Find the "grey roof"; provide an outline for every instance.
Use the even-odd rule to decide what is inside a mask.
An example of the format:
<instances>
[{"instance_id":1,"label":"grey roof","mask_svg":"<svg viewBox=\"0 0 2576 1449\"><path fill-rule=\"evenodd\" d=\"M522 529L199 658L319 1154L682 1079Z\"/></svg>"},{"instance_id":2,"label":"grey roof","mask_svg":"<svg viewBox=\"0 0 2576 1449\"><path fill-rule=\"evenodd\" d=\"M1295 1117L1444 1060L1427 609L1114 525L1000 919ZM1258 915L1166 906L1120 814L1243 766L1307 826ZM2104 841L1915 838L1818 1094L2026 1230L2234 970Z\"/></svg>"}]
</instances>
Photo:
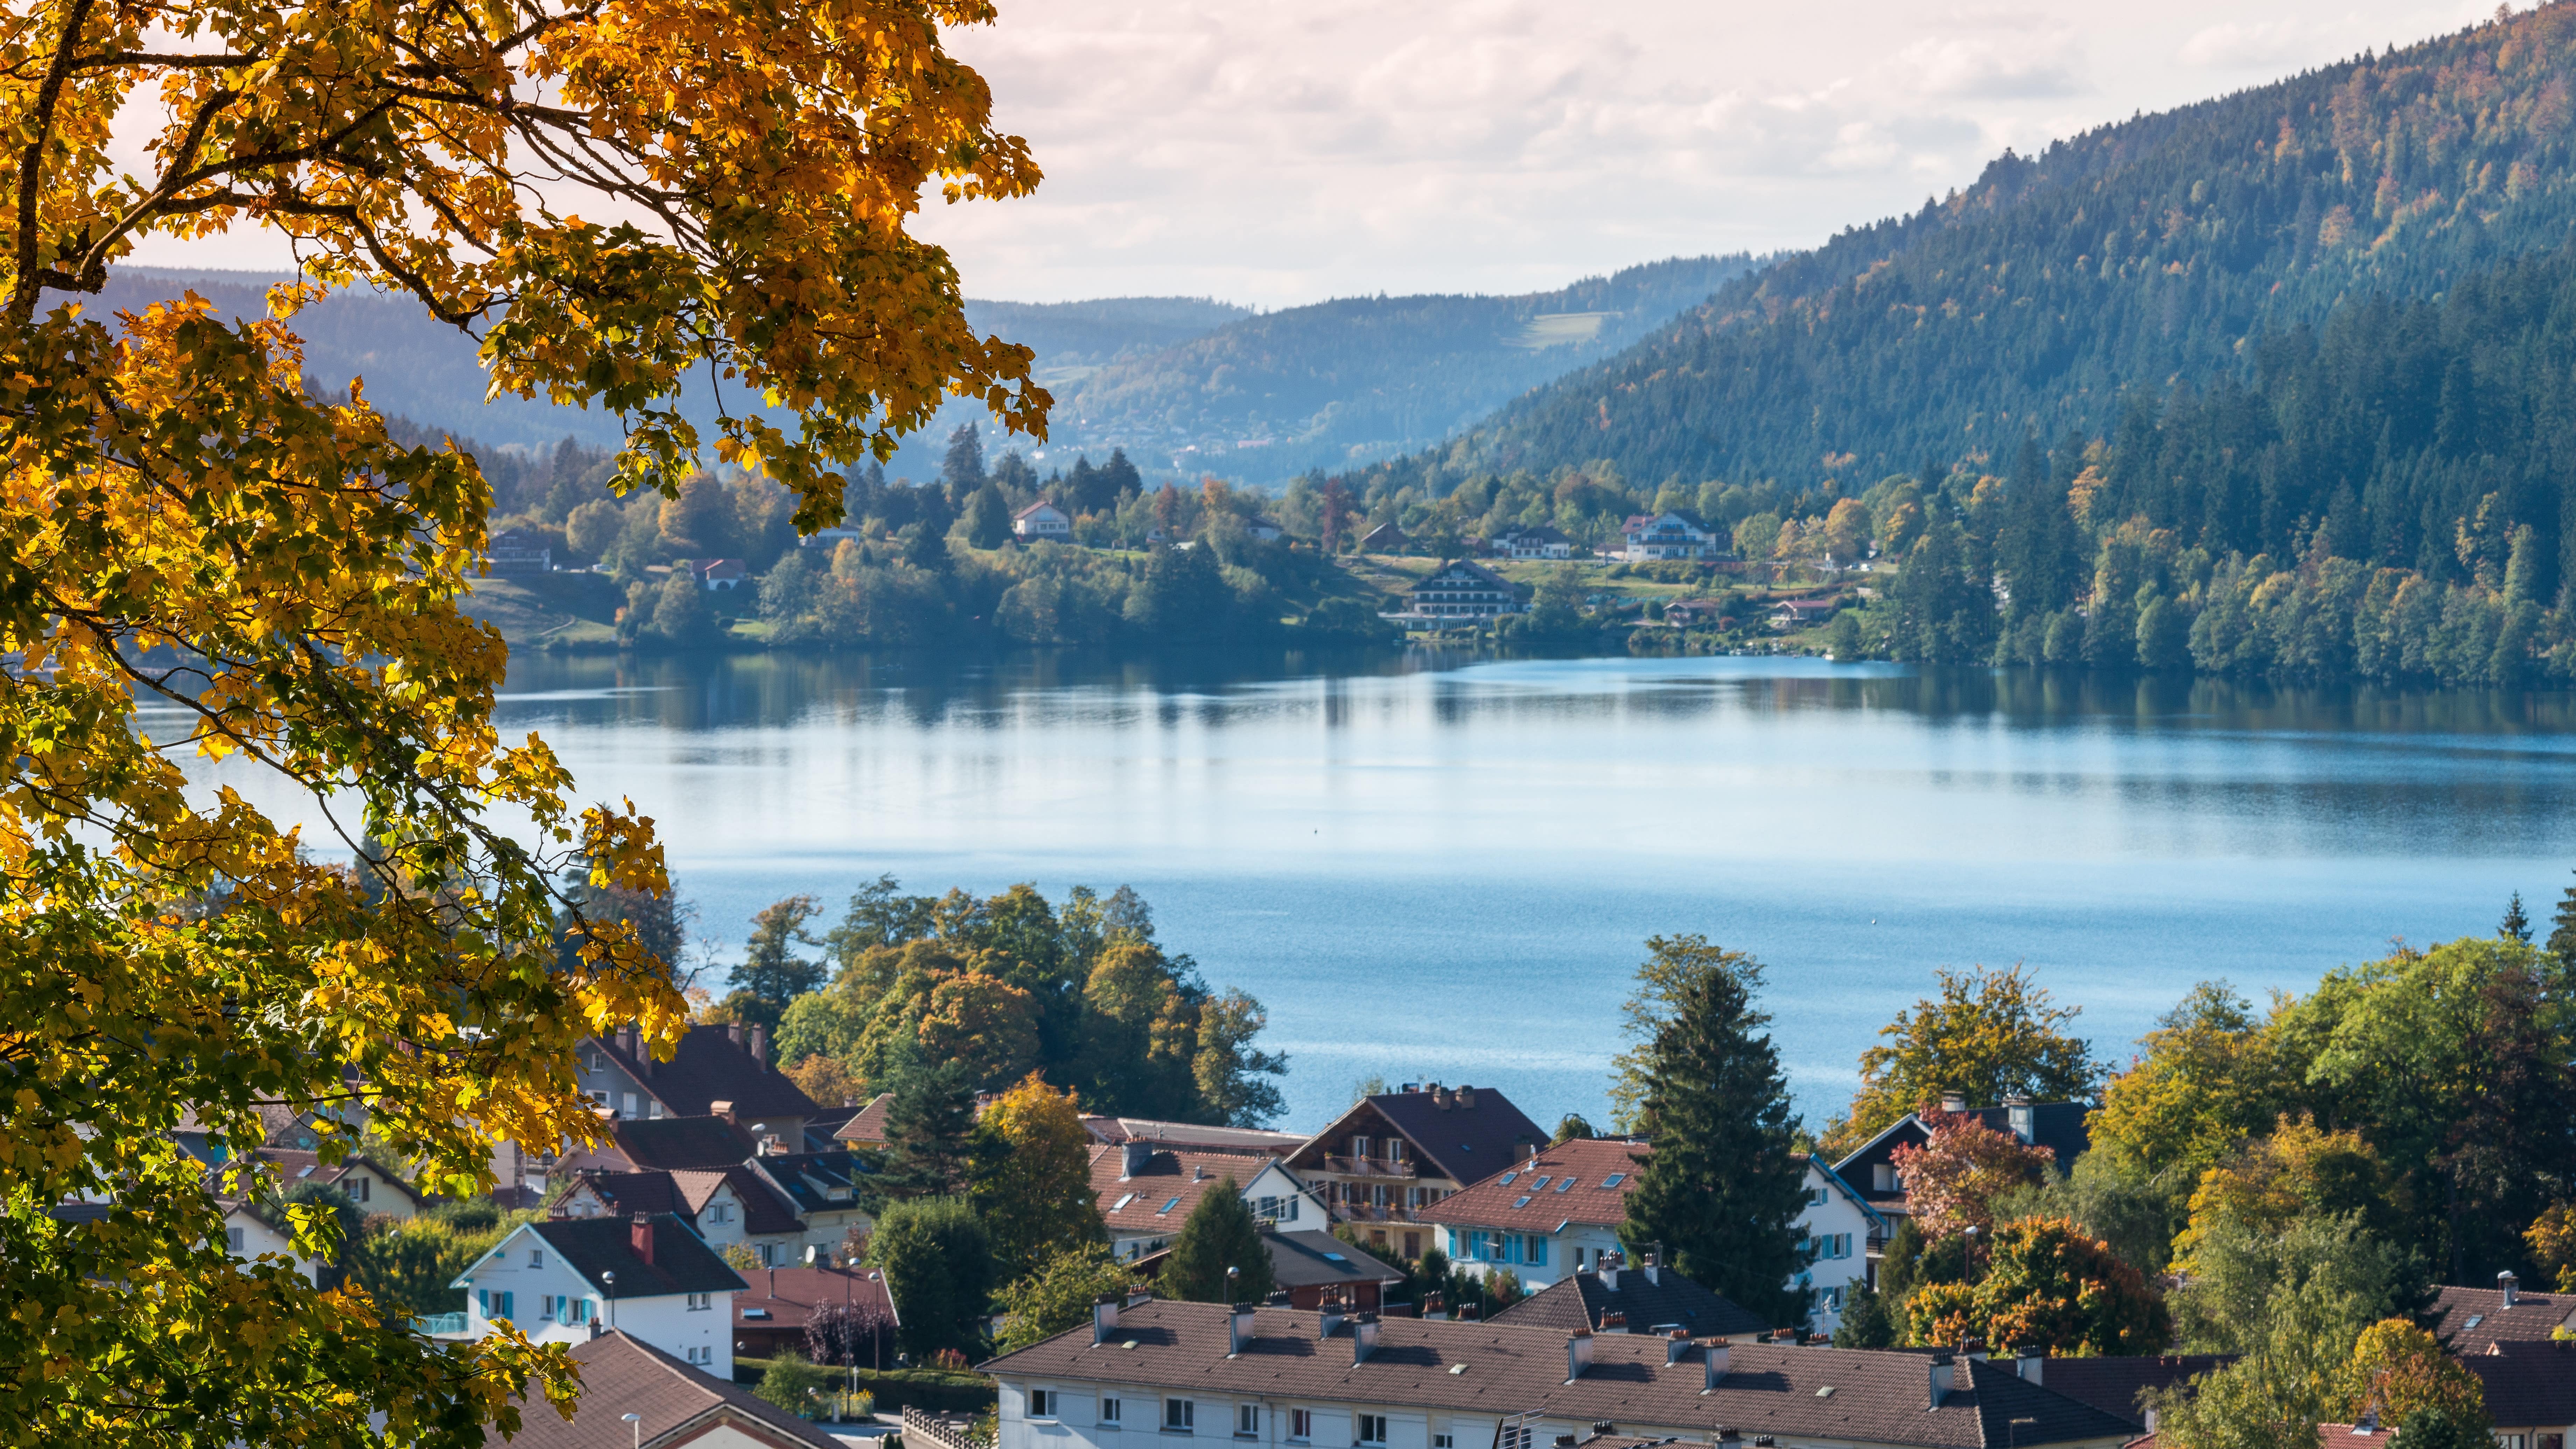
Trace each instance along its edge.
<instances>
[{"instance_id":1,"label":"grey roof","mask_svg":"<svg viewBox=\"0 0 2576 1449\"><path fill-rule=\"evenodd\" d=\"M2555 1430L2576 1423L2576 1341L2558 1340L2542 1342L2507 1342L2460 1360L2481 1381L2486 1409L2496 1428L2504 1430L2547 1428Z\"/></svg>"},{"instance_id":2,"label":"grey roof","mask_svg":"<svg viewBox=\"0 0 2576 1449\"><path fill-rule=\"evenodd\" d=\"M1306 1230L1264 1233L1277 1285L1283 1288L1336 1285L1366 1281L1401 1282L1407 1275L1325 1231Z\"/></svg>"},{"instance_id":3,"label":"grey roof","mask_svg":"<svg viewBox=\"0 0 2576 1449\"><path fill-rule=\"evenodd\" d=\"M671 1213L651 1214L653 1261L649 1263L635 1253L630 1240L631 1220L621 1217L546 1220L528 1224L585 1281L607 1292L602 1273L615 1272L614 1297L628 1299L684 1293L743 1291L747 1285L706 1242Z\"/></svg>"},{"instance_id":4,"label":"grey roof","mask_svg":"<svg viewBox=\"0 0 2576 1449\"><path fill-rule=\"evenodd\" d=\"M827 1151L762 1155L751 1159L746 1168L757 1173L773 1191L783 1193L798 1213L853 1210L858 1206L857 1193L867 1168L858 1153L845 1148Z\"/></svg>"},{"instance_id":5,"label":"grey roof","mask_svg":"<svg viewBox=\"0 0 2576 1449\"><path fill-rule=\"evenodd\" d=\"M1617 1273L1615 1288L1600 1274L1586 1271L1572 1274L1493 1315L1490 1322L1570 1333L1579 1326L1599 1330L1607 1313L1623 1314L1628 1332L1645 1333L1662 1326L1679 1325L1698 1338L1730 1338L1767 1332L1775 1326L1670 1267L1660 1267L1651 1281L1643 1268L1626 1268Z\"/></svg>"},{"instance_id":6,"label":"grey roof","mask_svg":"<svg viewBox=\"0 0 2576 1449\"><path fill-rule=\"evenodd\" d=\"M1291 1166L1305 1164L1311 1157L1337 1153L1351 1117L1369 1108L1411 1142L1432 1174L1465 1184L1477 1182L1527 1156L1533 1146L1546 1147L1551 1137L1494 1088L1462 1087L1455 1090L1386 1093L1368 1097L1301 1149ZM1474 1106L1456 1105L1459 1091L1472 1095Z\"/></svg>"},{"instance_id":7,"label":"grey roof","mask_svg":"<svg viewBox=\"0 0 2576 1449\"><path fill-rule=\"evenodd\" d=\"M758 1149L750 1137L733 1123L715 1116L618 1119L611 1125L618 1150L639 1170L720 1169L746 1162Z\"/></svg>"},{"instance_id":8,"label":"grey roof","mask_svg":"<svg viewBox=\"0 0 2576 1449\"><path fill-rule=\"evenodd\" d=\"M2432 1330L2455 1355L2483 1354L2493 1343L2548 1341L2559 1325L2576 1325L2576 1294L2518 1293L2515 1306L2507 1310L2501 1290L2447 1286L2438 1288Z\"/></svg>"},{"instance_id":9,"label":"grey roof","mask_svg":"<svg viewBox=\"0 0 2576 1449\"><path fill-rule=\"evenodd\" d=\"M749 1391L699 1370L621 1331L612 1330L572 1347L570 1357L581 1365L583 1391L575 1417L567 1421L542 1401L521 1406L522 1428L509 1442L513 1449L598 1449L605 1445L682 1445L726 1423L767 1437L767 1442L823 1449L843 1449L825 1429L757 1399ZM620 1419L627 1412L642 1416L631 1428Z\"/></svg>"},{"instance_id":10,"label":"grey roof","mask_svg":"<svg viewBox=\"0 0 2576 1449\"><path fill-rule=\"evenodd\" d=\"M1228 1309L1221 1305L1156 1300L1125 1306L1107 1341L1096 1344L1089 1324L988 1363L985 1372L1026 1381L1071 1380L1240 1395L1291 1397L1478 1413L1531 1412L1557 1421L1609 1422L1640 1434L1684 1431L1703 1438L1711 1425L1734 1425L1744 1433L1944 1449L2122 1443L2135 1435L2129 1423L2017 1377L2010 1368L1972 1360L1957 1365L1953 1390L1936 1406L1930 1400L1930 1355L1763 1345L1734 1346L1718 1387L1704 1393L1707 1347L1688 1345L1679 1362L1667 1362L1667 1341L1646 1334L1591 1337L1591 1364L1570 1379L1568 1335L1501 1324L1392 1318L1379 1322L1375 1350L1356 1361L1352 1324L1322 1338L1320 1314L1265 1308L1252 1313L1251 1340L1230 1356Z\"/></svg>"},{"instance_id":11,"label":"grey roof","mask_svg":"<svg viewBox=\"0 0 2576 1449\"><path fill-rule=\"evenodd\" d=\"M809 1119L824 1110L774 1066L755 1059L747 1046L734 1040L730 1025L692 1025L681 1039L670 1062L640 1060L626 1051L615 1034L592 1039L590 1045L617 1063L621 1070L681 1118L708 1115L716 1102L731 1102L739 1121L756 1122L769 1115Z\"/></svg>"},{"instance_id":12,"label":"grey roof","mask_svg":"<svg viewBox=\"0 0 2576 1449\"><path fill-rule=\"evenodd\" d=\"M2140 1397L2144 1392L2170 1388L2236 1361L2233 1354L2185 1355L2048 1358L2040 1367L2043 1383L2050 1389L2144 1427L2145 1419Z\"/></svg>"}]
</instances>

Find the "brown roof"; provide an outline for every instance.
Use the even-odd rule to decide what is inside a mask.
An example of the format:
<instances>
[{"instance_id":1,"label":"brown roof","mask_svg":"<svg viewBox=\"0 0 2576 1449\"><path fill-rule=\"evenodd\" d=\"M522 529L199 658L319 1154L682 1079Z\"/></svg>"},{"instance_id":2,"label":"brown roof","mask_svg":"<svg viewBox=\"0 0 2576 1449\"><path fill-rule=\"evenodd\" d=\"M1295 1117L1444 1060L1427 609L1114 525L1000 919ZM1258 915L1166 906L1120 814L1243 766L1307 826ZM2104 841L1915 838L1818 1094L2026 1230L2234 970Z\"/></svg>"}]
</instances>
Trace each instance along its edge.
<instances>
[{"instance_id":1,"label":"brown roof","mask_svg":"<svg viewBox=\"0 0 2576 1449\"><path fill-rule=\"evenodd\" d=\"M2564 1427L2576 1423L2576 1341L2561 1340L2545 1342L2511 1342L2495 1344L2484 1352L2460 1360L2481 1381L2488 1416L2498 1428L2508 1430Z\"/></svg>"},{"instance_id":2,"label":"brown roof","mask_svg":"<svg viewBox=\"0 0 2576 1449\"><path fill-rule=\"evenodd\" d=\"M2320 1449L2377 1449L2390 1443L2394 1432L2393 1428L2379 1427L2367 1429L2344 1423L2320 1423L2317 1427Z\"/></svg>"},{"instance_id":3,"label":"brown roof","mask_svg":"<svg viewBox=\"0 0 2576 1449\"><path fill-rule=\"evenodd\" d=\"M1621 1269L1614 1278L1591 1272L1573 1273L1490 1317L1493 1323L1570 1333L1579 1328L1602 1329L1608 1314L1619 1313L1631 1334L1679 1324L1697 1338L1731 1338L1762 1334L1776 1326L1669 1267L1658 1267L1651 1276L1642 1268Z\"/></svg>"},{"instance_id":4,"label":"brown roof","mask_svg":"<svg viewBox=\"0 0 2576 1449\"><path fill-rule=\"evenodd\" d=\"M1570 1381L1568 1335L1489 1323L1390 1318L1378 1324L1376 1349L1358 1362L1349 1323L1322 1339L1320 1314L1268 1307L1251 1314L1253 1339L1230 1357L1228 1309L1222 1305L1155 1300L1126 1306L1103 1344L1087 1325L984 1365L988 1373L1034 1381L1068 1380L1484 1413L1528 1411L1559 1421L1610 1422L1637 1432L1685 1431L1703 1437L1711 1425L1735 1425L1744 1433L1953 1449L2005 1444L2121 1443L2135 1434L2125 1422L2016 1377L2010 1368L1971 1359L1956 1366L1955 1387L1937 1407L1930 1403L1929 1354L1776 1346L1735 1346L1718 1389L1704 1393L1704 1347L1687 1346L1680 1362L1667 1363L1667 1341L1646 1334L1590 1337L1591 1364Z\"/></svg>"},{"instance_id":5,"label":"brown roof","mask_svg":"<svg viewBox=\"0 0 2576 1449\"><path fill-rule=\"evenodd\" d=\"M1095 1148L1090 1159L1090 1182L1105 1223L1112 1232L1176 1232L1204 1195L1229 1176L1240 1191L1276 1158L1229 1153L1156 1151L1141 1172L1123 1178L1124 1146Z\"/></svg>"},{"instance_id":6,"label":"brown roof","mask_svg":"<svg viewBox=\"0 0 2576 1449\"><path fill-rule=\"evenodd\" d=\"M2438 1288L2432 1331L2456 1355L2482 1354L2495 1343L2548 1341L2557 1327L2576 1323L2576 1295L2521 1292L2514 1307L2507 1310L2501 1290L2446 1286Z\"/></svg>"},{"instance_id":7,"label":"brown roof","mask_svg":"<svg viewBox=\"0 0 2576 1449\"><path fill-rule=\"evenodd\" d=\"M816 1266L790 1266L752 1270L744 1275L750 1287L734 1300L738 1324L774 1328L803 1329L815 1308L845 1302L895 1318L896 1311L882 1276L874 1270Z\"/></svg>"},{"instance_id":8,"label":"brown roof","mask_svg":"<svg viewBox=\"0 0 2576 1449\"><path fill-rule=\"evenodd\" d=\"M2049 1358L2041 1365L2042 1381L2049 1388L2143 1427L2145 1415L2139 1400L2143 1392L2170 1388L2235 1362L2235 1354Z\"/></svg>"},{"instance_id":9,"label":"brown roof","mask_svg":"<svg viewBox=\"0 0 2576 1449\"><path fill-rule=\"evenodd\" d=\"M886 1117L893 1097L892 1092L882 1092L864 1106L842 1126L837 1135L838 1140L871 1144L884 1142Z\"/></svg>"},{"instance_id":10,"label":"brown roof","mask_svg":"<svg viewBox=\"0 0 2576 1449\"><path fill-rule=\"evenodd\" d=\"M739 1164L751 1158L758 1148L749 1135L733 1123L715 1116L618 1119L611 1124L618 1151L634 1170L721 1169Z\"/></svg>"},{"instance_id":11,"label":"brown roof","mask_svg":"<svg viewBox=\"0 0 2576 1449\"><path fill-rule=\"evenodd\" d=\"M1423 1173L1464 1184L1475 1183L1518 1162L1548 1143L1551 1138L1497 1090L1463 1085L1451 1090L1434 1084L1426 1090L1380 1094L1363 1099L1305 1145L1291 1160L1291 1166L1321 1166L1320 1158L1347 1152L1347 1138L1355 1132L1377 1137L1383 1128L1395 1130L1412 1145Z\"/></svg>"},{"instance_id":12,"label":"brown roof","mask_svg":"<svg viewBox=\"0 0 2576 1449\"><path fill-rule=\"evenodd\" d=\"M824 1429L758 1400L747 1390L718 1379L620 1331L613 1330L571 1348L570 1356L581 1365L582 1393L576 1416L568 1421L543 1402L522 1404L523 1423L511 1449L594 1449L607 1444L681 1445L723 1425L773 1449L843 1449ZM628 1412L642 1416L632 1427L620 1420Z\"/></svg>"},{"instance_id":13,"label":"brown roof","mask_svg":"<svg viewBox=\"0 0 2576 1449\"><path fill-rule=\"evenodd\" d=\"M1551 1234L1568 1222L1594 1226L1614 1226L1626 1221L1626 1197L1635 1190L1649 1146L1622 1139L1574 1139L1479 1181L1417 1213L1418 1219L1428 1223Z\"/></svg>"},{"instance_id":14,"label":"brown roof","mask_svg":"<svg viewBox=\"0 0 2576 1449\"><path fill-rule=\"evenodd\" d=\"M625 1050L616 1034L591 1039L590 1045L616 1062L625 1073L666 1106L668 1116L693 1117L709 1115L715 1102L731 1102L738 1120L748 1125L773 1115L803 1119L818 1115L823 1109L774 1066L754 1058L748 1046L734 1040L732 1026L717 1024L692 1025L682 1038L671 1062L639 1061Z\"/></svg>"}]
</instances>

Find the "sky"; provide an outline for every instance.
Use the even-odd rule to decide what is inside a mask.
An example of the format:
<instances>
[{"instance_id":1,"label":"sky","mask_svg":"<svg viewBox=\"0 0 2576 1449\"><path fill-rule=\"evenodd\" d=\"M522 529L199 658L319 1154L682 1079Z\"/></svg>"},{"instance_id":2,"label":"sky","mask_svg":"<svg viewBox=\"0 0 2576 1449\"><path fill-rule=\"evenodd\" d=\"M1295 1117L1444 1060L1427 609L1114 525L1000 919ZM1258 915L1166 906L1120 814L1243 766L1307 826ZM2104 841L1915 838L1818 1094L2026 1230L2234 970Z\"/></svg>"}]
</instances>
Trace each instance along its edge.
<instances>
[{"instance_id":1,"label":"sky","mask_svg":"<svg viewBox=\"0 0 2576 1449\"><path fill-rule=\"evenodd\" d=\"M952 32L951 46L989 79L1001 128L1028 138L1048 179L1028 199L927 206L918 231L951 249L971 297L1041 302L1124 295L1205 295L1265 309L1375 292L1530 292L1667 256L1801 248L1970 182L1994 155L2448 30L2492 14L2492 4L2365 0L2361 3L1966 4L1849 0L1834 5L1644 0L1606 7L1521 0L1302 0L1000 0L999 23ZM283 253L253 238L152 246L139 261L202 267L276 267Z\"/></svg>"}]
</instances>

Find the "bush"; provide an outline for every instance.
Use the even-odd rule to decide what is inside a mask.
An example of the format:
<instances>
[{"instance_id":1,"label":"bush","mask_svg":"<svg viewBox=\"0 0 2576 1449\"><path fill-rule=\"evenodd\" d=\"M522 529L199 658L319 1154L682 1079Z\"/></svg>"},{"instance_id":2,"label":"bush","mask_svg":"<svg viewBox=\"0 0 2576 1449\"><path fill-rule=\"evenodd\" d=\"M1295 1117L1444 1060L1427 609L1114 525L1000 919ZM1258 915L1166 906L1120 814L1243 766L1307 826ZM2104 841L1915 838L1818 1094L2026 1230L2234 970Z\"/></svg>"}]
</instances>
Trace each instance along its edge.
<instances>
[{"instance_id":1,"label":"bush","mask_svg":"<svg viewBox=\"0 0 2576 1449\"><path fill-rule=\"evenodd\" d=\"M907 1406L935 1412L976 1413L997 1403L997 1388L993 1380L975 1374L956 1374L924 1369L878 1370L858 1369L854 1375L858 1392L872 1397L876 1412L896 1412ZM776 1359L736 1356L734 1371L735 1382L747 1385L762 1383ZM854 1377L848 1370L816 1367L832 1389L848 1386Z\"/></svg>"},{"instance_id":2,"label":"bush","mask_svg":"<svg viewBox=\"0 0 2576 1449\"><path fill-rule=\"evenodd\" d=\"M785 1411L805 1417L815 1417L829 1412L825 1396L837 1389L846 1376L814 1364L801 1355L790 1352L770 1359L754 1390L756 1397Z\"/></svg>"}]
</instances>

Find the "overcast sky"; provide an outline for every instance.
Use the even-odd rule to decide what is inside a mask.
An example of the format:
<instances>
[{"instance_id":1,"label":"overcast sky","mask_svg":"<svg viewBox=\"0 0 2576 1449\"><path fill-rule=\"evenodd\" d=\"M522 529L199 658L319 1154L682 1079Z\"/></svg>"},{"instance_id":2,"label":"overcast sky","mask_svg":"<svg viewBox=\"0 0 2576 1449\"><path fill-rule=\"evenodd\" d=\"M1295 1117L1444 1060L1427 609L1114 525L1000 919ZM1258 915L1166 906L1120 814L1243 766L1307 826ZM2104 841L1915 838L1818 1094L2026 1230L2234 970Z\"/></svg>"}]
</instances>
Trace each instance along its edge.
<instances>
[{"instance_id":1,"label":"overcast sky","mask_svg":"<svg viewBox=\"0 0 2576 1449\"><path fill-rule=\"evenodd\" d=\"M1664 256L1804 246L1965 183L2006 146L2027 150L2100 123L2243 88L2319 64L2456 28L2493 12L2493 3L2124 4L1958 5L1851 0L1828 4L1637 0L1611 5L1513 0L1001 0L1002 21L951 40L993 83L1001 125L1030 139L1048 180L1027 200L928 207L922 231L952 248L971 296L1036 302L1119 295L1209 295L1268 308L1375 291L1531 291ZM152 249L160 264L274 266L275 254L250 241Z\"/></svg>"}]
</instances>

